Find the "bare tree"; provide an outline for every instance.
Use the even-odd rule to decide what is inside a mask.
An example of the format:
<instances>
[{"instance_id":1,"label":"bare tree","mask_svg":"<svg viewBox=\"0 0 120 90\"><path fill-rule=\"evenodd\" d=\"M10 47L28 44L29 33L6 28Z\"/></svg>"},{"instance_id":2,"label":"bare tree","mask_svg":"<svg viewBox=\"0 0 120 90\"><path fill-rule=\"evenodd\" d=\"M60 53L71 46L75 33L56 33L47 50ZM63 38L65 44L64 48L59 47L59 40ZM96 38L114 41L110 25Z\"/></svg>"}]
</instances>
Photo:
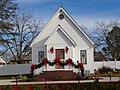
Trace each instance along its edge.
<instances>
[{"instance_id":1,"label":"bare tree","mask_svg":"<svg viewBox=\"0 0 120 90\"><path fill-rule=\"evenodd\" d=\"M120 26L120 22L116 20L114 21L104 22L106 21L97 22L93 33L94 33L92 38L93 38L94 41L96 45L96 47L98 51L104 53L102 54L108 57L110 57L111 55L112 59L115 59L112 53L114 52L115 53L117 52L112 51L110 51L114 49L109 49L110 47L108 46L111 46L109 42L109 41L112 39L108 37L108 36L111 31L112 29L113 31L113 27L119 27Z\"/></svg>"},{"instance_id":2,"label":"bare tree","mask_svg":"<svg viewBox=\"0 0 120 90\"><path fill-rule=\"evenodd\" d=\"M28 13L22 12L24 13L19 13L15 15L12 21L11 21L13 24L14 25L12 30L11 30L6 34L2 35L0 38L2 41L2 48L4 48L4 53L11 52L11 55L17 63L22 63L22 60L31 53L31 50L30 45L33 41L35 38L39 33L42 29L44 25L42 21L43 20L37 20L33 19L32 15L29 13Z\"/></svg>"}]
</instances>

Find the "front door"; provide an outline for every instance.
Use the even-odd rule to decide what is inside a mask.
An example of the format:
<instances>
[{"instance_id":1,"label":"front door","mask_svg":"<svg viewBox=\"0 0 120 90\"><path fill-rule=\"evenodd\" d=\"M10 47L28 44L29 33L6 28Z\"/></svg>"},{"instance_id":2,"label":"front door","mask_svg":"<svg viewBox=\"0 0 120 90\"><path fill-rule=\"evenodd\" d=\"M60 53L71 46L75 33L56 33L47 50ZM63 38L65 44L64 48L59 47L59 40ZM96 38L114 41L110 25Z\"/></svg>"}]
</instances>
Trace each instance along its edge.
<instances>
[{"instance_id":1,"label":"front door","mask_svg":"<svg viewBox=\"0 0 120 90\"><path fill-rule=\"evenodd\" d=\"M54 50L56 51L56 58L65 59L64 50L65 49L58 49ZM56 65L56 69L63 69L63 67L59 65Z\"/></svg>"}]
</instances>

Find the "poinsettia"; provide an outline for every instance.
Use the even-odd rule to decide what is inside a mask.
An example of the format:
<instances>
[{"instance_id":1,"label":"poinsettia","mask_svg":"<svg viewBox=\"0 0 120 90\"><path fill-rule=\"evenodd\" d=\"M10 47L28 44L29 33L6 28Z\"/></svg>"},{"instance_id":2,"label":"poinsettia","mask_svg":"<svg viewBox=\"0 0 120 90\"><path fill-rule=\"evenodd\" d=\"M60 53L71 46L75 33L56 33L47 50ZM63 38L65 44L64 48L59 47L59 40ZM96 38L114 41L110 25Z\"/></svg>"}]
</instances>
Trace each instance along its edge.
<instances>
[{"instance_id":1,"label":"poinsettia","mask_svg":"<svg viewBox=\"0 0 120 90\"><path fill-rule=\"evenodd\" d=\"M72 63L72 59L70 58L68 58L67 62L70 66Z\"/></svg>"},{"instance_id":2,"label":"poinsettia","mask_svg":"<svg viewBox=\"0 0 120 90\"><path fill-rule=\"evenodd\" d=\"M58 66L60 62L60 58L55 58L55 62Z\"/></svg>"}]
</instances>

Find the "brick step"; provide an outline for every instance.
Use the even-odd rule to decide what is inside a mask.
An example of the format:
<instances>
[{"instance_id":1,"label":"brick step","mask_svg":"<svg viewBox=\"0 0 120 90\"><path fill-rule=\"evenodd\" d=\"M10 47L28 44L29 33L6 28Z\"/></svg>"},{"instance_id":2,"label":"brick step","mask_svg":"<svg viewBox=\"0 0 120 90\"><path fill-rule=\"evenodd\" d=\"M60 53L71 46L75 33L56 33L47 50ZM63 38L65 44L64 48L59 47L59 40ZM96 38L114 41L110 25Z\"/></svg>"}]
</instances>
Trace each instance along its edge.
<instances>
[{"instance_id":1,"label":"brick step","mask_svg":"<svg viewBox=\"0 0 120 90\"><path fill-rule=\"evenodd\" d=\"M58 80L72 80L76 78L77 78L78 75L72 71L70 70L60 70L56 71L43 71L43 73L39 75L36 76L37 81L38 79L41 80L45 80L43 79L49 80L53 80L51 81Z\"/></svg>"},{"instance_id":2,"label":"brick step","mask_svg":"<svg viewBox=\"0 0 120 90\"><path fill-rule=\"evenodd\" d=\"M36 80L39 81L43 80L44 78L43 77L43 73L42 73L38 75L35 75Z\"/></svg>"}]
</instances>

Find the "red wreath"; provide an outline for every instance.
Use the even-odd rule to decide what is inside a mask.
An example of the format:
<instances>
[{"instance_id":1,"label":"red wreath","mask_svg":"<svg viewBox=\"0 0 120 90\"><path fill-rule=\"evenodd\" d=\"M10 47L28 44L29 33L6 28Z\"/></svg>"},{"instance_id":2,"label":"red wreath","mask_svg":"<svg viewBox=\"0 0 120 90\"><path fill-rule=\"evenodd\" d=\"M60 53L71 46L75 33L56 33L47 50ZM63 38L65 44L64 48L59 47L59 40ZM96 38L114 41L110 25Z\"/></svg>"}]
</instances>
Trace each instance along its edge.
<instances>
[{"instance_id":1,"label":"red wreath","mask_svg":"<svg viewBox=\"0 0 120 90\"><path fill-rule=\"evenodd\" d=\"M72 59L70 58L69 57L67 61L70 66L72 63Z\"/></svg>"},{"instance_id":2,"label":"red wreath","mask_svg":"<svg viewBox=\"0 0 120 90\"><path fill-rule=\"evenodd\" d=\"M48 61L48 59L46 58L43 59L44 66L46 66Z\"/></svg>"},{"instance_id":3,"label":"red wreath","mask_svg":"<svg viewBox=\"0 0 120 90\"><path fill-rule=\"evenodd\" d=\"M51 54L52 53L54 53L54 48L52 46L50 49Z\"/></svg>"},{"instance_id":4,"label":"red wreath","mask_svg":"<svg viewBox=\"0 0 120 90\"><path fill-rule=\"evenodd\" d=\"M60 58L55 58L55 61L56 65L59 65L60 61Z\"/></svg>"},{"instance_id":5,"label":"red wreath","mask_svg":"<svg viewBox=\"0 0 120 90\"><path fill-rule=\"evenodd\" d=\"M66 45L66 53L68 53L69 49Z\"/></svg>"}]
</instances>

